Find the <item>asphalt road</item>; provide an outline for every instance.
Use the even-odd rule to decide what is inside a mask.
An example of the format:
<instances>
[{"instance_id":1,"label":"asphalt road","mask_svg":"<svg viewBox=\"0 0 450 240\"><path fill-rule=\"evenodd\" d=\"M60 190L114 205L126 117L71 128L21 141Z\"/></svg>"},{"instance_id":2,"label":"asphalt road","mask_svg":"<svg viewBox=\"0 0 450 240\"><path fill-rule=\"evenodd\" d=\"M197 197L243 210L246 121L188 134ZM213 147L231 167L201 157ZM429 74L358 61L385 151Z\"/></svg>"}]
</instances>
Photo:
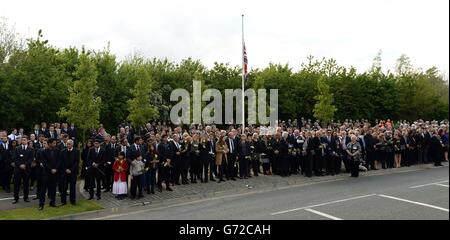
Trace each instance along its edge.
<instances>
[{"instance_id":1,"label":"asphalt road","mask_svg":"<svg viewBox=\"0 0 450 240\"><path fill-rule=\"evenodd\" d=\"M386 219L438 219L449 220L449 167L422 169L414 169L383 175L341 179L307 185L289 186L277 189L245 193L213 198L161 207L142 207L128 212L87 215L80 215L75 219L184 219L188 220L205 219L299 219L324 220L369 219L379 220Z\"/></svg>"}]
</instances>

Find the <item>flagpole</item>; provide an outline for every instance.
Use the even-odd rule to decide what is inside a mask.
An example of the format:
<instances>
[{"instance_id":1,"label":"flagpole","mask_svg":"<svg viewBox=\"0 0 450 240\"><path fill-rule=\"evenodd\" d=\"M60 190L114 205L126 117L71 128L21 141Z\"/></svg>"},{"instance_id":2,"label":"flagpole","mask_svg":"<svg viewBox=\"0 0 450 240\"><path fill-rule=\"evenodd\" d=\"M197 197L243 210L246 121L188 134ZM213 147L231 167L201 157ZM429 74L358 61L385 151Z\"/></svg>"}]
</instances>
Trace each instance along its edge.
<instances>
[{"instance_id":1,"label":"flagpole","mask_svg":"<svg viewBox=\"0 0 450 240\"><path fill-rule=\"evenodd\" d=\"M245 94L244 85L245 78L244 59L244 14L242 14L242 94L241 98L242 104L242 134L246 133L245 132L245 115L244 92Z\"/></svg>"}]
</instances>

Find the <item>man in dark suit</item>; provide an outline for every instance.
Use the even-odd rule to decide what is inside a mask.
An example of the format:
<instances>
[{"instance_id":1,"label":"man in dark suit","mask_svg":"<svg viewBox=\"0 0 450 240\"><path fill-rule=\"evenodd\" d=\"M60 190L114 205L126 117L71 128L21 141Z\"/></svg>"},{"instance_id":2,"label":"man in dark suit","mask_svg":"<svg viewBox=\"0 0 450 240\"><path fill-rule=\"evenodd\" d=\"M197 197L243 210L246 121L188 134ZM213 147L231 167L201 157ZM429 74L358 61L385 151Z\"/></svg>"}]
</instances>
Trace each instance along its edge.
<instances>
[{"instance_id":1,"label":"man in dark suit","mask_svg":"<svg viewBox=\"0 0 450 240\"><path fill-rule=\"evenodd\" d=\"M76 142L77 134L77 129L76 129L74 124L72 123L69 129L68 130L69 138L73 140L74 142L74 146L77 146L77 140Z\"/></svg>"},{"instance_id":2,"label":"man in dark suit","mask_svg":"<svg viewBox=\"0 0 450 240\"><path fill-rule=\"evenodd\" d=\"M88 153L86 164L87 170L87 180L89 195L90 195L89 200L93 199L94 191L94 187L96 188L96 192L97 200L101 200L101 184L103 176L105 175L104 170L104 165L106 160L106 156L105 149L100 147L101 140L95 138L94 148L90 149Z\"/></svg>"},{"instance_id":3,"label":"man in dark suit","mask_svg":"<svg viewBox=\"0 0 450 240\"><path fill-rule=\"evenodd\" d=\"M242 180L242 178L247 179L248 177L248 163L250 156L250 146L249 142L245 141L247 140L247 136L245 134L241 134L240 142L236 145L236 150L239 163L239 176Z\"/></svg>"},{"instance_id":4,"label":"man in dark suit","mask_svg":"<svg viewBox=\"0 0 450 240\"><path fill-rule=\"evenodd\" d=\"M49 138L49 132L47 128L47 124L44 122L42 122L41 125L41 127L39 131L39 134L43 134L46 138Z\"/></svg>"},{"instance_id":5,"label":"man in dark suit","mask_svg":"<svg viewBox=\"0 0 450 240\"><path fill-rule=\"evenodd\" d=\"M210 158L210 170L209 175L210 181L215 181L213 174L216 176L218 175L217 170L215 163L215 151L216 141L217 141L214 136L214 135L210 134L212 135L208 136L208 151Z\"/></svg>"},{"instance_id":6,"label":"man in dark suit","mask_svg":"<svg viewBox=\"0 0 450 240\"><path fill-rule=\"evenodd\" d=\"M23 182L23 186L24 196L23 198L25 202L29 202L28 196L29 194L29 177L31 166L33 159L33 153L32 149L28 147L28 137L23 135L21 139L21 143L14 151L14 158L13 156L14 164L14 200L13 204L17 203L19 199L19 192L22 180Z\"/></svg>"},{"instance_id":7,"label":"man in dark suit","mask_svg":"<svg viewBox=\"0 0 450 240\"><path fill-rule=\"evenodd\" d=\"M225 167L226 169L226 176L227 180L231 179L232 181L236 180L234 177L234 167L236 160L237 156L237 152L236 148L238 144L236 140L233 132L229 132L228 135L228 137L225 141L229 150L229 152L227 154L227 158L228 162L227 162Z\"/></svg>"},{"instance_id":8,"label":"man in dark suit","mask_svg":"<svg viewBox=\"0 0 450 240\"><path fill-rule=\"evenodd\" d=\"M62 151L63 150L67 148L67 142L69 139L69 138L68 134L64 133L62 133L61 136L61 142L57 143L57 146L58 150Z\"/></svg>"},{"instance_id":9,"label":"man in dark suit","mask_svg":"<svg viewBox=\"0 0 450 240\"><path fill-rule=\"evenodd\" d=\"M8 193L11 191L10 187L11 183L11 179L14 168L12 165L13 161L12 159L12 155L14 152L8 139L6 131L2 131L4 132L0 132L1 143L0 146L0 183L3 189Z\"/></svg>"},{"instance_id":10,"label":"man in dark suit","mask_svg":"<svg viewBox=\"0 0 450 240\"><path fill-rule=\"evenodd\" d=\"M59 151L56 146L56 139L52 138L48 140L48 149L46 149L41 153L40 160L42 163L44 169L43 178L43 184L44 188L40 190L45 192L39 196L39 209L42 210L45 203L45 194L46 189L47 189L50 202L49 206L56 207L56 190L59 173L60 168Z\"/></svg>"},{"instance_id":11,"label":"man in dark suit","mask_svg":"<svg viewBox=\"0 0 450 240\"><path fill-rule=\"evenodd\" d=\"M366 167L368 170L375 169L375 150L374 145L375 143L372 134L372 130L369 129L366 133L363 138L364 138L366 154Z\"/></svg>"},{"instance_id":12,"label":"man in dark suit","mask_svg":"<svg viewBox=\"0 0 450 240\"><path fill-rule=\"evenodd\" d=\"M172 160L173 169L173 173L170 179L174 182L172 183L179 185L179 179L183 169L183 164L184 164L181 153L182 151L182 144L180 143L180 139L178 134L173 134L173 139L169 143L171 149L174 154ZM186 179L182 179L183 184L187 184L187 176Z\"/></svg>"},{"instance_id":13,"label":"man in dark suit","mask_svg":"<svg viewBox=\"0 0 450 240\"><path fill-rule=\"evenodd\" d=\"M76 202L76 182L78 173L79 157L79 150L74 148L73 144L73 140L69 139L67 142L67 148L62 150L60 154L60 178L61 176L60 184L62 184L61 191L62 189L61 196L61 201L62 205L66 205L67 193L67 187L69 184L70 194L70 203L75 206Z\"/></svg>"},{"instance_id":14,"label":"man in dark suit","mask_svg":"<svg viewBox=\"0 0 450 240\"><path fill-rule=\"evenodd\" d=\"M332 135L332 130L328 129L327 132L326 136L324 136L322 140L325 145L325 155L326 171L326 175L330 175L334 176L335 174L335 162L334 162L337 150L336 147L336 143L335 145L336 139Z\"/></svg>"},{"instance_id":15,"label":"man in dark suit","mask_svg":"<svg viewBox=\"0 0 450 240\"><path fill-rule=\"evenodd\" d=\"M168 142L167 135L163 134L165 135L162 135L162 142L158 145L157 149L159 154L160 160L160 162L158 166L158 179L157 181L158 189L161 193L162 189L162 181L164 181L166 185L166 189L169 191L173 191L170 187L170 176L171 162L174 154Z\"/></svg>"},{"instance_id":16,"label":"man in dark suit","mask_svg":"<svg viewBox=\"0 0 450 240\"><path fill-rule=\"evenodd\" d=\"M114 163L115 159L115 155L116 149L118 146L116 139L116 136L111 136L110 138L108 134L109 143L106 143L106 140L105 142L105 146L104 146L106 154L105 175L105 192L109 192L112 190L113 178L113 172L112 167Z\"/></svg>"},{"instance_id":17,"label":"man in dark suit","mask_svg":"<svg viewBox=\"0 0 450 240\"><path fill-rule=\"evenodd\" d=\"M48 138L51 138L56 139L57 137L57 132L55 130L53 125L52 124L49 128L47 135Z\"/></svg>"}]
</instances>

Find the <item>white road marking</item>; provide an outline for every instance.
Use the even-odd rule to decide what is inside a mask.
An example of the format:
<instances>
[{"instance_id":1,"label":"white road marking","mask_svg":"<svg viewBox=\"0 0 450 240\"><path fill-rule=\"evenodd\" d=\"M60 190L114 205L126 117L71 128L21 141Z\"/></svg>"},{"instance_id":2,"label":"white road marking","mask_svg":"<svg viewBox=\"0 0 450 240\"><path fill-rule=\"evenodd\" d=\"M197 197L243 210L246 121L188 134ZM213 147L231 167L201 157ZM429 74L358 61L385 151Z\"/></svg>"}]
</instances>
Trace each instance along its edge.
<instances>
[{"instance_id":1,"label":"white road marking","mask_svg":"<svg viewBox=\"0 0 450 240\"><path fill-rule=\"evenodd\" d=\"M14 197L9 197L5 198L1 198L0 201L10 200L14 200ZM36 195L29 195L29 199L31 197L36 197ZM19 199L23 199L23 196L19 196Z\"/></svg>"},{"instance_id":2,"label":"white road marking","mask_svg":"<svg viewBox=\"0 0 450 240\"><path fill-rule=\"evenodd\" d=\"M410 188L417 188L427 186L434 185L442 183L449 182L449 180L445 180L443 181L435 182L426 184L420 185L409 187Z\"/></svg>"},{"instance_id":3,"label":"white road marking","mask_svg":"<svg viewBox=\"0 0 450 240\"><path fill-rule=\"evenodd\" d=\"M438 183L433 185L445 187L449 188L449 185L441 184Z\"/></svg>"},{"instance_id":4,"label":"white road marking","mask_svg":"<svg viewBox=\"0 0 450 240\"><path fill-rule=\"evenodd\" d=\"M275 215L282 214L286 213L300 210L313 208L315 207L327 205L337 203L353 200L358 199L374 196L377 194L368 194L370 195L365 195L354 197L338 200L324 203L308 206L297 208L287 210L271 213L271 215Z\"/></svg>"},{"instance_id":5,"label":"white road marking","mask_svg":"<svg viewBox=\"0 0 450 240\"><path fill-rule=\"evenodd\" d=\"M337 217L321 212L320 212L316 210L308 208L307 208L303 210L310 212L311 212L324 217L334 220L342 220L344 219L338 218Z\"/></svg>"},{"instance_id":6,"label":"white road marking","mask_svg":"<svg viewBox=\"0 0 450 240\"><path fill-rule=\"evenodd\" d=\"M428 204L414 201L409 200L395 197L381 194L378 194L378 196L395 200L406 202L410 203L427 207L437 209L442 211L449 212L449 209L444 208L433 205Z\"/></svg>"}]
</instances>

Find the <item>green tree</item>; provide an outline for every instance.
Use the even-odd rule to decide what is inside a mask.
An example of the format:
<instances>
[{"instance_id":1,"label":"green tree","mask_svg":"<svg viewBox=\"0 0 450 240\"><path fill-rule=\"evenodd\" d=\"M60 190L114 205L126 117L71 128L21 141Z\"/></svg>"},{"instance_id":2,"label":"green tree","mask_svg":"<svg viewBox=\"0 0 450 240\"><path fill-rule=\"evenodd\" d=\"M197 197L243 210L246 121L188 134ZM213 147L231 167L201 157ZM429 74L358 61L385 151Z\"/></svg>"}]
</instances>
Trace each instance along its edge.
<instances>
[{"instance_id":1,"label":"green tree","mask_svg":"<svg viewBox=\"0 0 450 240\"><path fill-rule=\"evenodd\" d=\"M322 75L317 82L317 87L319 94L315 98L317 101L314 108L313 113L314 111L314 117L324 123L328 123L332 120L337 109L333 104L333 95L330 91L330 87L329 86L326 82L326 78Z\"/></svg>"},{"instance_id":2,"label":"green tree","mask_svg":"<svg viewBox=\"0 0 450 240\"><path fill-rule=\"evenodd\" d=\"M69 88L69 102L66 107L62 107L58 113L62 117L67 118L68 121L78 126L78 128L82 130L82 141L84 142L86 134L86 130L97 127L99 125L99 121L101 98L96 96L97 84L97 72L95 62L86 54L80 54L79 63L77 66L75 75L78 80L74 81L73 86Z\"/></svg>"},{"instance_id":3,"label":"green tree","mask_svg":"<svg viewBox=\"0 0 450 240\"><path fill-rule=\"evenodd\" d=\"M136 129L141 127L146 124L150 120L155 118L159 115L158 113L158 109L154 106L151 103L150 95L152 91L152 86L153 84L150 72L144 65L140 65L142 66L138 66L137 72L140 77L137 81L135 87L131 92L133 97L128 102L128 110L129 112L128 119L131 123Z\"/></svg>"}]
</instances>

